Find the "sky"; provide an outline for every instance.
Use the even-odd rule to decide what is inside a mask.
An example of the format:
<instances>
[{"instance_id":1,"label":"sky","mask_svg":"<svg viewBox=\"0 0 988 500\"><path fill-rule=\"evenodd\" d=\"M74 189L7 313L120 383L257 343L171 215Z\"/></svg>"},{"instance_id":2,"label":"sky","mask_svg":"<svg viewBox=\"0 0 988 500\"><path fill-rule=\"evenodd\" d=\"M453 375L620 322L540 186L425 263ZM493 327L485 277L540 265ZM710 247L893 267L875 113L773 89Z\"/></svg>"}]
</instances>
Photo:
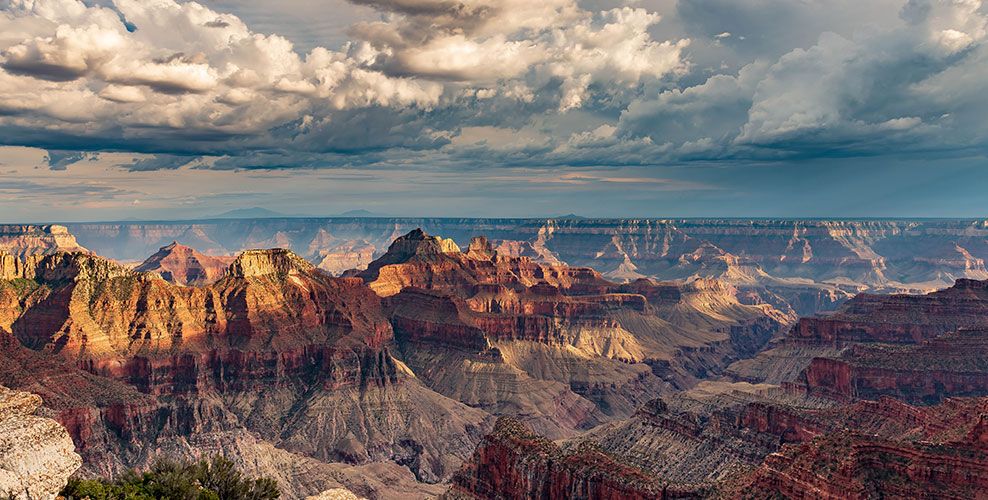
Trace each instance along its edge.
<instances>
[{"instance_id":1,"label":"sky","mask_svg":"<svg viewBox=\"0 0 988 500\"><path fill-rule=\"evenodd\" d=\"M570 213L598 217L984 217L988 206L988 8L979 0L291 0L86 0L0 0L0 222L196 218L240 208L261 207L292 215L331 215L357 209L398 216L543 217Z\"/></svg>"}]
</instances>

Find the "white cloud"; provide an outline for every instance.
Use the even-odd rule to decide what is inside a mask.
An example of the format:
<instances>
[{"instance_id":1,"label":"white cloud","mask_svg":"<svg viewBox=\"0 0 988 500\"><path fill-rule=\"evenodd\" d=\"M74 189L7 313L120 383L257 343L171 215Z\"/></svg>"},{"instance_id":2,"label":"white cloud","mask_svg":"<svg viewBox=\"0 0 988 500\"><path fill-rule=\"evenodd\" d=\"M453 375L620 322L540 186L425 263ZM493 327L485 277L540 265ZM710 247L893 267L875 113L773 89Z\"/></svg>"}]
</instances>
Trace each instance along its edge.
<instances>
[{"instance_id":1,"label":"white cloud","mask_svg":"<svg viewBox=\"0 0 988 500\"><path fill-rule=\"evenodd\" d=\"M146 101L146 97L143 90L139 87L118 85L108 85L97 94L102 98L119 103L136 103Z\"/></svg>"},{"instance_id":2,"label":"white cloud","mask_svg":"<svg viewBox=\"0 0 988 500\"><path fill-rule=\"evenodd\" d=\"M156 148L211 154L288 144L300 150L322 151L336 147L336 137L351 136L354 116L385 121L362 128L384 132L356 142L368 148L445 143L461 124L427 119L421 113L443 110L446 116L464 113L462 96L472 93L475 101L509 101L549 109L572 110L589 104L595 95L634 93L637 86L679 74L687 67L681 56L688 41L655 42L647 32L660 17L643 9L617 8L597 13L584 10L574 0L528 1L375 0L362 3L388 13L382 21L355 24L351 32L358 38L338 51L317 47L302 56L282 35L254 33L240 18L195 3L170 0L113 0L112 5L88 5L78 0L6 0L2 5L0 52L0 123L12 143L70 148L72 142L99 148L101 143L127 142L137 151L153 152ZM392 113L359 112L371 108L390 108ZM409 123L386 123L405 116Z\"/></svg>"},{"instance_id":3,"label":"white cloud","mask_svg":"<svg viewBox=\"0 0 988 500\"><path fill-rule=\"evenodd\" d=\"M377 21L359 21L350 28L351 41L336 50L319 46L302 54L281 34L259 34L238 17L194 3L171 0L117 0L99 7L76 0L0 0L0 131L8 143L68 150L91 148L220 157L216 168L315 166L401 161L497 164L659 164L686 160L769 159L819 155L879 155L887 152L984 148L988 133L982 119L988 69L985 8L979 0L883 0L872 6L839 0L849 11L829 12L825 0L794 3L777 0L682 0L658 14L651 3L503 0L354 0L381 13ZM467 129L537 131L540 141L484 154L491 145L455 139ZM887 13L893 3L901 9L897 17Z\"/></svg>"},{"instance_id":4,"label":"white cloud","mask_svg":"<svg viewBox=\"0 0 988 500\"><path fill-rule=\"evenodd\" d=\"M988 50L982 2L975 0L912 0L904 4L898 24L861 31L850 37L825 31L811 47L791 50L773 62L757 61L742 68L737 76L715 75L694 87L664 91L655 98L635 100L621 115L618 132L623 144L644 137L661 146L661 160L736 158L772 159L776 158L897 154L903 152L964 150L986 145L988 130L981 118L988 112L988 105L981 97L988 88ZM613 146L600 154L612 155Z\"/></svg>"},{"instance_id":5,"label":"white cloud","mask_svg":"<svg viewBox=\"0 0 988 500\"><path fill-rule=\"evenodd\" d=\"M759 84L747 120L736 142L743 144L771 145L789 141L806 142L815 136L821 144L806 147L825 147L828 142L839 149L842 143L860 143L862 139L872 141L872 134L881 133L890 144L915 139L909 132L924 133L923 127L936 125L924 121L943 114L930 105L929 96L915 91L923 87L922 82L956 66L967 66L969 71L974 70L968 58L957 58L959 52L985 40L985 16L980 12L981 2L976 0L911 0L903 11L904 24L894 30L866 34L851 40L834 34L824 34L816 45L806 50L796 50L782 57Z\"/></svg>"}]
</instances>

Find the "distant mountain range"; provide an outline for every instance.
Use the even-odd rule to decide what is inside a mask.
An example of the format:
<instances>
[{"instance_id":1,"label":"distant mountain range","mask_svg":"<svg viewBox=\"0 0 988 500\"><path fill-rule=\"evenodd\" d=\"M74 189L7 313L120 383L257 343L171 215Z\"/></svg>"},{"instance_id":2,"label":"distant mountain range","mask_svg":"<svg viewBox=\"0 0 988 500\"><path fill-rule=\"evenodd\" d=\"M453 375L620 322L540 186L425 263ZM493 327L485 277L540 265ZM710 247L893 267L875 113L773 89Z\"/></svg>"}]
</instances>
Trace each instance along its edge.
<instances>
[{"instance_id":1,"label":"distant mountain range","mask_svg":"<svg viewBox=\"0 0 988 500\"><path fill-rule=\"evenodd\" d=\"M377 213L362 209L356 209L344 212L337 215L339 217L388 217L388 215Z\"/></svg>"},{"instance_id":2,"label":"distant mountain range","mask_svg":"<svg viewBox=\"0 0 988 500\"><path fill-rule=\"evenodd\" d=\"M316 217L308 214L288 214L260 207L250 207L230 210L213 216L205 217L205 219L256 219L275 218L298 217ZM330 215L330 217L384 217L388 216L362 209L349 210L335 215Z\"/></svg>"},{"instance_id":3,"label":"distant mountain range","mask_svg":"<svg viewBox=\"0 0 988 500\"><path fill-rule=\"evenodd\" d=\"M258 207L252 207L250 208L246 208L234 209L214 216L206 217L208 219L245 219L268 218L272 218L289 217L289 215L264 208Z\"/></svg>"}]
</instances>

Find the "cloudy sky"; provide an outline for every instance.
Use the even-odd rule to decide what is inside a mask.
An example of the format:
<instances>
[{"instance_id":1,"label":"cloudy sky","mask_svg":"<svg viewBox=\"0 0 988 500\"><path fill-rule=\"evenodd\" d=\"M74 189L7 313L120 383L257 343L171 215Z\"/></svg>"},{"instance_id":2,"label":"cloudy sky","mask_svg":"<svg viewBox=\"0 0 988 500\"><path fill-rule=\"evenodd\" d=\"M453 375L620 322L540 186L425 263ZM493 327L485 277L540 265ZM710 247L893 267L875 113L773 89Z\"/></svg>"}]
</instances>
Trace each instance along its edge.
<instances>
[{"instance_id":1,"label":"cloudy sky","mask_svg":"<svg viewBox=\"0 0 988 500\"><path fill-rule=\"evenodd\" d=\"M329 215L359 208L394 216L547 216L569 213L613 217L735 216L784 217L988 217L988 8L977 0L209 0L0 0L0 221L59 221L198 217L256 205L289 214Z\"/></svg>"}]
</instances>

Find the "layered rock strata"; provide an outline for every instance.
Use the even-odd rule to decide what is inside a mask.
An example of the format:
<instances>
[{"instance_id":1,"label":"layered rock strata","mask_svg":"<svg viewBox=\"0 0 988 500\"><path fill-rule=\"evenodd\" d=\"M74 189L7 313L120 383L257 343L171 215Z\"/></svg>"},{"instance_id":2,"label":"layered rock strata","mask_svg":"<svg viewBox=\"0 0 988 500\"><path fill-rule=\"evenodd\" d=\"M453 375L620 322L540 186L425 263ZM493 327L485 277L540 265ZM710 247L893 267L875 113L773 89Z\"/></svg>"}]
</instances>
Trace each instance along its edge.
<instances>
[{"instance_id":1,"label":"layered rock strata","mask_svg":"<svg viewBox=\"0 0 988 500\"><path fill-rule=\"evenodd\" d=\"M384 298L403 358L425 383L440 393L497 415L512 415L552 438L562 437L611 419L630 416L641 404L676 387L689 387L698 379L722 370L731 360L752 355L776 333L786 317L769 306L742 305L735 299L733 291L712 280L696 280L690 283L656 283L645 279L624 285L608 281L591 269L536 262L527 258L501 255L485 237L474 238L464 252L446 240L415 231L397 239L388 252L357 275Z\"/></svg>"},{"instance_id":2,"label":"layered rock strata","mask_svg":"<svg viewBox=\"0 0 988 500\"><path fill-rule=\"evenodd\" d=\"M695 493L689 490L677 495L638 469L621 463L605 453L588 447L578 450L564 451L550 441L533 433L519 422L506 416L498 420L493 433L484 438L474 455L454 477L447 498L494 498L515 499L536 498L557 499L580 498L613 499L647 499L688 497Z\"/></svg>"},{"instance_id":3,"label":"layered rock strata","mask_svg":"<svg viewBox=\"0 0 988 500\"><path fill-rule=\"evenodd\" d=\"M891 396L909 402L932 404L948 397L969 396L988 396L988 330L975 329L952 332L917 345L862 345L845 350L839 356L814 358L801 376L799 383L811 393L844 399L875 399L882 396Z\"/></svg>"},{"instance_id":4,"label":"layered rock strata","mask_svg":"<svg viewBox=\"0 0 988 500\"><path fill-rule=\"evenodd\" d=\"M25 257L31 255L42 255L60 252L88 252L88 250L80 245L73 234L71 234L67 227L59 225L9 225L0 225L0 254L6 254L18 257Z\"/></svg>"},{"instance_id":5,"label":"layered rock strata","mask_svg":"<svg viewBox=\"0 0 988 500\"><path fill-rule=\"evenodd\" d=\"M190 247L173 242L163 247L135 268L139 272L156 272L166 280L175 284L196 286L210 284L218 280L224 276L233 258L227 257L214 257L203 254Z\"/></svg>"},{"instance_id":6,"label":"layered rock strata","mask_svg":"<svg viewBox=\"0 0 988 500\"><path fill-rule=\"evenodd\" d=\"M905 418L914 425L898 434L869 433L867 427L840 430L794 445L788 445L768 457L760 468L732 491L732 495L743 498L785 497L790 498L863 499L883 497L930 499L949 498L953 499L982 498L988 491L988 417L986 399L950 400L939 406L921 409L910 408Z\"/></svg>"},{"instance_id":7,"label":"layered rock strata","mask_svg":"<svg viewBox=\"0 0 988 500\"><path fill-rule=\"evenodd\" d=\"M359 465L387 459L411 469L421 481L438 481L452 473L483 433L486 414L429 391L392 353L392 329L377 296L358 280L330 278L288 251L246 251L217 283L196 287L176 286L154 274L134 272L98 257L84 254L57 254L20 263L20 277L6 282L0 308L11 333L3 333L4 379L20 386L36 386L70 432L84 458L86 473L115 474L129 467L144 467L158 456L196 456L211 450L252 461L255 466L275 469L276 475L298 478L282 468L294 462L309 460L315 470L335 460ZM286 493L291 497L325 490L329 479L306 483ZM313 475L328 479L329 471Z\"/></svg>"},{"instance_id":8,"label":"layered rock strata","mask_svg":"<svg viewBox=\"0 0 988 500\"><path fill-rule=\"evenodd\" d=\"M894 370L909 378L908 355L897 355L896 352L921 354L948 366L953 362L942 358L963 357L964 343L969 344L977 353L977 335L970 333L945 339L945 335L962 329L973 330L988 328L988 281L961 279L954 286L924 295L884 295L860 294L833 313L802 318L787 333L785 337L753 359L738 362L727 370L737 379L754 382L783 383L791 382L818 387L828 384L835 385L831 392L836 395L851 395L850 366L859 364L865 372L867 364L882 369L880 359L900 358L899 364L888 366L889 379L874 381L876 385L894 384ZM936 372L936 367L924 366L922 358L916 358L915 376L922 378L926 372ZM980 393L955 389L943 394L974 395ZM883 378L878 371L864 378ZM925 345L915 352L911 346ZM957 367L969 366L959 360ZM812 373L803 374L812 365ZM870 390L862 387L862 396ZM937 352L945 353L938 357Z\"/></svg>"}]
</instances>

